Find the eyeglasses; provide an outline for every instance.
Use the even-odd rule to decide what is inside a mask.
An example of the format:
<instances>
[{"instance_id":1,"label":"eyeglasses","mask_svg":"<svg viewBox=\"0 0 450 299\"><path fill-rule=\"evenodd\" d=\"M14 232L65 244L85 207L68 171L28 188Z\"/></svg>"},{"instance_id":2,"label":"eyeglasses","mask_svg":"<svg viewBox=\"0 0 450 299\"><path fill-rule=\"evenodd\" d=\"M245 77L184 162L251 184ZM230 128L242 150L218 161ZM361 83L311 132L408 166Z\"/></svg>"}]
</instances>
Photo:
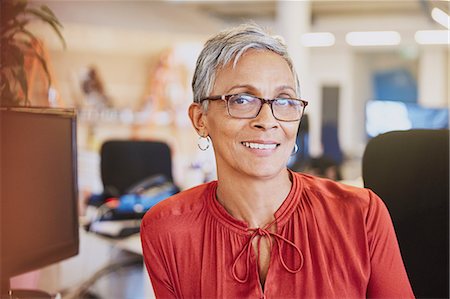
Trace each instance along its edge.
<instances>
[{"instance_id":1,"label":"eyeglasses","mask_svg":"<svg viewBox=\"0 0 450 299\"><path fill-rule=\"evenodd\" d=\"M213 101L218 100L222 100L226 102L229 115L232 117L240 119L251 119L257 117L262 108L263 104L267 103L271 108L274 118L280 121L284 121L291 122L300 120L302 118L305 108L308 104L308 102L304 100L292 98L282 98L266 99L243 93L238 94L224 95L207 97L201 100L200 103L208 100Z\"/></svg>"}]
</instances>

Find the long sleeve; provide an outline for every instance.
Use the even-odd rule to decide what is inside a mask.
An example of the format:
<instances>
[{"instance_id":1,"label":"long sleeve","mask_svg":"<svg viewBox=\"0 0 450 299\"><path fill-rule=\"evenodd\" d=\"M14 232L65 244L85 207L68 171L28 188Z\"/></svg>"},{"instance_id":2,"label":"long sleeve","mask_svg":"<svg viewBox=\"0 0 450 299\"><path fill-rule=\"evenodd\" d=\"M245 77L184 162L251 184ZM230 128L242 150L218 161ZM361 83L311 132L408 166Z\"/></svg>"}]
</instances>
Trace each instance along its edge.
<instances>
[{"instance_id":1,"label":"long sleeve","mask_svg":"<svg viewBox=\"0 0 450 299\"><path fill-rule=\"evenodd\" d=\"M177 298L173 288L173 285L170 278L170 272L165 262L164 254L162 251L161 237L157 232L153 231L151 225L147 225L145 221L143 221L141 227L141 239L145 264L150 277L153 288L156 298Z\"/></svg>"},{"instance_id":2,"label":"long sleeve","mask_svg":"<svg viewBox=\"0 0 450 299\"><path fill-rule=\"evenodd\" d=\"M367 292L367 298L414 298L414 296L402 259L392 222L390 216L386 207L379 197L369 190L370 202L366 221L367 235L368 239L371 263L371 272Z\"/></svg>"}]
</instances>

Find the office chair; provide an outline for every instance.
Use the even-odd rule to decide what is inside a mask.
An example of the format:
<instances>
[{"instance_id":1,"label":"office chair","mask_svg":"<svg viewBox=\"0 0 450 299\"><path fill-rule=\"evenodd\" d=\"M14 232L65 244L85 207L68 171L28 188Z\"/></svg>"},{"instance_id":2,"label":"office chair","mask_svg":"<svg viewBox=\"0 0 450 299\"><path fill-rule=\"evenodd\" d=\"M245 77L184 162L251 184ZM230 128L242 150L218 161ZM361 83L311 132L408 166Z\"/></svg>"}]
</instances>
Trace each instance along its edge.
<instances>
[{"instance_id":1,"label":"office chair","mask_svg":"<svg viewBox=\"0 0 450 299\"><path fill-rule=\"evenodd\" d=\"M104 143L101 148L101 177L105 192L113 196L119 196L125 194L130 187L146 178L155 175L164 175L168 181L173 182L172 171L172 165L170 149L167 144L161 142L151 141L110 140Z\"/></svg>"},{"instance_id":2,"label":"office chair","mask_svg":"<svg viewBox=\"0 0 450 299\"><path fill-rule=\"evenodd\" d=\"M411 130L409 131L396 131L383 134L374 138L368 143L363 158L363 177L365 187L370 188L380 196L387 206L392 218L404 262L412 287L417 298L449 298L449 130Z\"/></svg>"},{"instance_id":3,"label":"office chair","mask_svg":"<svg viewBox=\"0 0 450 299\"><path fill-rule=\"evenodd\" d=\"M140 221L146 211L159 202L178 192L179 188L173 183L171 155L168 145L162 142L146 141L111 140L104 143L101 148L100 154L101 158L100 167L101 177L104 188L103 193L92 195L87 201L91 217L85 224L86 230L113 237L124 237L139 231ZM112 227L110 221L116 221Z\"/></svg>"}]
</instances>

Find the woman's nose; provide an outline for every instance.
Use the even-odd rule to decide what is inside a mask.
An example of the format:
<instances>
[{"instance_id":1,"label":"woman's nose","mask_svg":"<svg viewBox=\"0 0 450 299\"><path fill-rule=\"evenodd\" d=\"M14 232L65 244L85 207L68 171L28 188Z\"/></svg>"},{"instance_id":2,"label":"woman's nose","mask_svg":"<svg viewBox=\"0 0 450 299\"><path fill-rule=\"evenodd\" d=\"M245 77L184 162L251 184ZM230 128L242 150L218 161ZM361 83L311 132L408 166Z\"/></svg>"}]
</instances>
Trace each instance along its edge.
<instances>
[{"instance_id":1,"label":"woman's nose","mask_svg":"<svg viewBox=\"0 0 450 299\"><path fill-rule=\"evenodd\" d=\"M251 121L252 126L265 130L278 127L279 125L278 121L277 121L273 115L272 110L269 104L265 103L264 103L261 108L258 115Z\"/></svg>"}]
</instances>

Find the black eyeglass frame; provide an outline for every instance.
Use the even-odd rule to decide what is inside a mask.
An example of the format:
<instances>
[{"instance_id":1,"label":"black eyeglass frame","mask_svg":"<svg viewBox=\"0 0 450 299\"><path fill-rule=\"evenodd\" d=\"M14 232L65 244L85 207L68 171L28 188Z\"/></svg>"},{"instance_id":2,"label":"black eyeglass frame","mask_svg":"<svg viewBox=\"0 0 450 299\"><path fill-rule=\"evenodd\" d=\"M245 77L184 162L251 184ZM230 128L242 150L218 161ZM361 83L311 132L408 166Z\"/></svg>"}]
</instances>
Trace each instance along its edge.
<instances>
[{"instance_id":1,"label":"black eyeglass frame","mask_svg":"<svg viewBox=\"0 0 450 299\"><path fill-rule=\"evenodd\" d=\"M236 94L221 95L206 97L201 99L199 103L203 103L205 101L209 100L211 101L222 100L226 102L227 110L228 113L231 117L239 119L252 119L256 118L259 114L264 104L268 104L271 110L273 117L279 121L290 122L300 121L304 115L305 109L308 104L308 101L302 99L294 98L281 98L267 99L244 93L240 93ZM229 110L229 99L234 96L238 96L239 95L245 95L250 96L261 101L261 104L259 109L255 116L251 117L237 117L232 115ZM293 120L285 120L277 118L274 113L273 108L273 102L280 99L293 100L299 101L303 103L302 112L300 118Z\"/></svg>"}]
</instances>

